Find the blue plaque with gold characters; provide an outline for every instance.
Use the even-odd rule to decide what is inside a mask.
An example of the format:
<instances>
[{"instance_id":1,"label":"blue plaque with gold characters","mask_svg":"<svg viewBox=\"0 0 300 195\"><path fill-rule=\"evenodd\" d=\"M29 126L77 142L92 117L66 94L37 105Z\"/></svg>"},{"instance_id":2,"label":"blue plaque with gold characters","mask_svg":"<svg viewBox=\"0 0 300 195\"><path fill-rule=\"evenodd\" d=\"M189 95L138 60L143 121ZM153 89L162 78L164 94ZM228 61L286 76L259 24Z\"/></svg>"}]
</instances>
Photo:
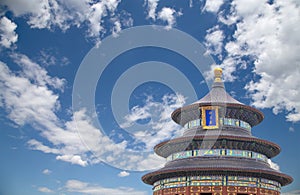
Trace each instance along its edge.
<instances>
[{"instance_id":1,"label":"blue plaque with gold characters","mask_svg":"<svg viewBox=\"0 0 300 195\"><path fill-rule=\"evenodd\" d=\"M202 125L203 129L214 129L219 128L219 122L218 111L218 107L216 106L205 106L207 107L202 107Z\"/></svg>"}]
</instances>

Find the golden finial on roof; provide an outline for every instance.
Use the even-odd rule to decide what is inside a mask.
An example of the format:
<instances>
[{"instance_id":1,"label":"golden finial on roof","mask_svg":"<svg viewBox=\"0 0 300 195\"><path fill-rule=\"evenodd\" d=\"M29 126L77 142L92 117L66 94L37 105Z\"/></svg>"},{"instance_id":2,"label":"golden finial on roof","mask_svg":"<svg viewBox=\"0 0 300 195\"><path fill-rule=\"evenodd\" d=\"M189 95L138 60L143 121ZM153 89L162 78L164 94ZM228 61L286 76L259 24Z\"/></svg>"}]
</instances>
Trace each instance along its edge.
<instances>
[{"instance_id":1,"label":"golden finial on roof","mask_svg":"<svg viewBox=\"0 0 300 195\"><path fill-rule=\"evenodd\" d=\"M214 74L215 80L213 81L218 82L222 82L221 77L222 79L222 69L218 67L214 69Z\"/></svg>"}]
</instances>

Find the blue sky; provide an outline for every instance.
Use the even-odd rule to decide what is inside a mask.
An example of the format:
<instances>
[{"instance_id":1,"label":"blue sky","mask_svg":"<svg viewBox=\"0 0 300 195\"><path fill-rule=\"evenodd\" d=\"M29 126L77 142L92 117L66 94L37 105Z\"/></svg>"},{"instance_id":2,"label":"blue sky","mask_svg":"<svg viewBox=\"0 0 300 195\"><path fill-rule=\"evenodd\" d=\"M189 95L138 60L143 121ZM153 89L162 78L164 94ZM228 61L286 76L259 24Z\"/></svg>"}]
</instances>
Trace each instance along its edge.
<instances>
[{"instance_id":1,"label":"blue sky","mask_svg":"<svg viewBox=\"0 0 300 195\"><path fill-rule=\"evenodd\" d=\"M300 174L298 148L300 136L300 59L299 55L300 49L300 5L298 1L226 0L190 0L174 1L156 0L132 1L110 0L95 1L85 0L1 0L0 5L0 147L1 160L0 194L16 195L21 194L131 194L141 195L151 194L151 186L142 183L141 176L151 170L162 166L165 161L154 154L152 148L161 141L179 136L183 130L170 119L171 112L177 108L193 102L202 97L209 91L213 68L219 66L223 68L226 90L239 101L256 107L264 113L265 119L260 125L252 129L253 135L279 144L283 150L278 156L272 159L272 166L292 176L295 180L292 184L282 189L285 195L300 194Z\"/></svg>"}]
</instances>

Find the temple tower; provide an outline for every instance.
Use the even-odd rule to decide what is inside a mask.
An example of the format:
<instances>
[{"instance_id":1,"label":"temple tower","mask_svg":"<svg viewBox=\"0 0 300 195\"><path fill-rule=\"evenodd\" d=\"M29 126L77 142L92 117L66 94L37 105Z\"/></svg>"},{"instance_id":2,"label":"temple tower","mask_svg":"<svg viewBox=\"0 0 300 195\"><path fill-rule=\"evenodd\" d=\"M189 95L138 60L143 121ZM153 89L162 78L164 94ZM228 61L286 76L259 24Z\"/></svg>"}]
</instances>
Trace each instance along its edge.
<instances>
[{"instance_id":1,"label":"temple tower","mask_svg":"<svg viewBox=\"0 0 300 195\"><path fill-rule=\"evenodd\" d=\"M172 119L185 129L182 136L177 138L160 143L154 147L155 153L162 157L166 158L167 162L164 167L156 171L148 173L142 177L143 182L153 186L153 194L156 195L279 195L281 187L290 183L294 180L289 176L271 168L269 163L270 159L280 153L280 148L277 144L264 140L252 136L251 131L252 127L259 124L264 118L263 113L232 98L225 90L222 80L222 69L217 68L214 70L215 78L211 91L205 97L194 103L175 110L172 114Z\"/></svg>"}]
</instances>

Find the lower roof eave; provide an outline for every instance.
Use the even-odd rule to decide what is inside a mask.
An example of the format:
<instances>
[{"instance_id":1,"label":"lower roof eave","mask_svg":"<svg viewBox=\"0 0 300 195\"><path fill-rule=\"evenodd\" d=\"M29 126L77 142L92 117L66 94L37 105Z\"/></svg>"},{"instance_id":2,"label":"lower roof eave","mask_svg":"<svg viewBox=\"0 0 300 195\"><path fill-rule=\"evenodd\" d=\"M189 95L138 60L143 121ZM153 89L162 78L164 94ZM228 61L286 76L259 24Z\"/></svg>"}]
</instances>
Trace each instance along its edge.
<instances>
[{"instance_id":1,"label":"lower roof eave","mask_svg":"<svg viewBox=\"0 0 300 195\"><path fill-rule=\"evenodd\" d=\"M182 176L186 176L190 175L191 176L196 174L219 175L236 175L247 176L251 175L257 177L261 177L265 178L279 182L282 186L285 186L293 182L293 178L290 176L280 172L274 171L261 170L251 169L247 169L225 168L215 168L211 169L207 168L186 168L182 169L178 169L158 170L147 174L142 177L143 182L150 185L153 185L153 183L159 180L178 176L178 177Z\"/></svg>"}]
</instances>

